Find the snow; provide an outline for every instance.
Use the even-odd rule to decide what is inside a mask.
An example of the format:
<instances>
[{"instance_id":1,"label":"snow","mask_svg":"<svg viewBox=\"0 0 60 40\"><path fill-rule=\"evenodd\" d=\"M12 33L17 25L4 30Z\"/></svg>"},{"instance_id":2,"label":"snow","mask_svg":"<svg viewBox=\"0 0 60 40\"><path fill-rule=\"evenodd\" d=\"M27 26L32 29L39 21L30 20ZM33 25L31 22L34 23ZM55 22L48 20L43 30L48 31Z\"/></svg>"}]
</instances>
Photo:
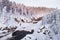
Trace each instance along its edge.
<instances>
[{"instance_id":1,"label":"snow","mask_svg":"<svg viewBox=\"0 0 60 40\"><path fill-rule=\"evenodd\" d=\"M0 9L1 12L0 13L1 16L0 16L0 40L7 40L12 37L12 33L17 30L26 30L26 31L31 31L33 29L34 30L34 33L33 34L28 34L23 39L20 40L60 40L60 31L59 30L60 30L60 10L56 10L43 16L36 15L37 16L31 15L30 14L26 16L22 14L21 16L15 9L15 13L13 14L11 9L9 13L6 11L6 6L3 8L2 12L1 9ZM33 21L30 19L34 17L37 19L37 18L42 17L42 19L40 21L37 21L37 23L34 24ZM15 20L15 17L17 20ZM13 29L13 28L16 28L16 29ZM21 20L23 20L22 22ZM31 37L31 39L29 37ZM35 21L34 21L35 22ZM17 27L17 28L16 27Z\"/></svg>"},{"instance_id":2,"label":"snow","mask_svg":"<svg viewBox=\"0 0 60 40\"><path fill-rule=\"evenodd\" d=\"M22 40L59 40L58 38L60 37L58 36L59 34L58 35L55 35L54 30L56 30L56 31L59 30L56 28L55 25L54 26L52 26L52 28L51 28L51 25L53 25L54 24L54 21L51 21L54 20L52 17L53 15L56 15L54 13L52 13L45 16L44 16L43 19L39 21L38 23L34 24L33 23L28 23L26 22L24 23L21 20L20 23L18 23L14 20L14 18L17 18L19 20L23 19L23 20L30 20L31 21L31 19L24 16L18 16L16 14L14 14L14 17L12 13L11 15L7 16L8 21L5 22L5 19L4 20L1 18L1 20L0 20L1 22L0 22L0 25L3 28L0 30L0 33L1 35L0 36L5 35L5 34L2 34L4 32L8 33L8 35L4 37L0 38L0 40L7 40L8 38L12 37L12 32L9 33L4 30L4 31L2 31L7 25L8 27L11 26L11 27L17 26L17 29L16 29L15 32L16 30L26 30L26 31L31 31L32 29L34 30L34 33L33 34L30 34L30 35L28 34L28 35L26 35ZM49 35L48 32L52 32ZM46 34L43 34L44 32L46 32ZM8 14L5 14L5 15L8 15ZM28 38L31 37L31 39ZM5 16L3 15L3 17ZM3 22L2 24L1 22ZM40 32L39 34L38 32ZM20 24L21 23L21 25ZM53 29L55 29L53 30ZM52 14L52 15L51 15ZM58 16L57 16L58 17ZM20 19L21 18L21 19ZM47 18L48 18L48 19ZM1 21L2 20L2 21ZM47 31L48 30L48 31ZM50 39L51 38L51 39Z\"/></svg>"}]
</instances>

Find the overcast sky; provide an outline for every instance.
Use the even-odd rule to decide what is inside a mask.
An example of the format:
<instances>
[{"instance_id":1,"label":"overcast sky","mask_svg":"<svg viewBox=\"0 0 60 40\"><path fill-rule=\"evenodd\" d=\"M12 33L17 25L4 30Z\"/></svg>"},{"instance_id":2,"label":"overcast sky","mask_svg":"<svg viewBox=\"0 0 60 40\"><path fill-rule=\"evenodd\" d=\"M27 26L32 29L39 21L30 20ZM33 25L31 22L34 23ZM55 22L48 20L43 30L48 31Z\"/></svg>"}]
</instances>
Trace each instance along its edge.
<instances>
[{"instance_id":1,"label":"overcast sky","mask_svg":"<svg viewBox=\"0 0 60 40\"><path fill-rule=\"evenodd\" d=\"M41 7L43 6L44 7L48 7L55 8L59 8L60 10L60 0L9 0L11 1L15 1L17 3L22 3L27 6L34 6L37 7L35 6L39 7L37 6Z\"/></svg>"}]
</instances>

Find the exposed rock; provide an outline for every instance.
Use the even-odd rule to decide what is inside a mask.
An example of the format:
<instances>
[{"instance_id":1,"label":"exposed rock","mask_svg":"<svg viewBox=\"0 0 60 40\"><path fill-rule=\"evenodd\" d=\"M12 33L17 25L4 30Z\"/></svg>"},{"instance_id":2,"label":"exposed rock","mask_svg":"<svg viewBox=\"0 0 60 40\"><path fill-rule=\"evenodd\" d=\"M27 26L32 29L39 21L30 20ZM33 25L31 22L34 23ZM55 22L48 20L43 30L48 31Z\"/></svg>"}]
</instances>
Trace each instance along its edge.
<instances>
[{"instance_id":1,"label":"exposed rock","mask_svg":"<svg viewBox=\"0 0 60 40\"><path fill-rule=\"evenodd\" d=\"M31 32L22 30L23 31L16 30L18 31L13 32L12 36L14 36L9 40L21 40L23 38L28 34L32 34L34 31L33 29Z\"/></svg>"}]
</instances>

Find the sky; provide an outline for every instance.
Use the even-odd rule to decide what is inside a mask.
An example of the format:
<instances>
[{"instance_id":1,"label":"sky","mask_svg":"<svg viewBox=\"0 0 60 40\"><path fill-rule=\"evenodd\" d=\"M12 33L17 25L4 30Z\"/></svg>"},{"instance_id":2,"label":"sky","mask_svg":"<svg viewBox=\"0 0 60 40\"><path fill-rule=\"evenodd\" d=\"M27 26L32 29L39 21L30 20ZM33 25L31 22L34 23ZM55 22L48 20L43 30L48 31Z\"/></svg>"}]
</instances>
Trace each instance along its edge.
<instances>
[{"instance_id":1,"label":"sky","mask_svg":"<svg viewBox=\"0 0 60 40\"><path fill-rule=\"evenodd\" d=\"M16 3L20 3L25 5L28 6L40 7L44 7L53 8L59 8L60 10L60 0L9 0L11 1L15 1Z\"/></svg>"}]
</instances>

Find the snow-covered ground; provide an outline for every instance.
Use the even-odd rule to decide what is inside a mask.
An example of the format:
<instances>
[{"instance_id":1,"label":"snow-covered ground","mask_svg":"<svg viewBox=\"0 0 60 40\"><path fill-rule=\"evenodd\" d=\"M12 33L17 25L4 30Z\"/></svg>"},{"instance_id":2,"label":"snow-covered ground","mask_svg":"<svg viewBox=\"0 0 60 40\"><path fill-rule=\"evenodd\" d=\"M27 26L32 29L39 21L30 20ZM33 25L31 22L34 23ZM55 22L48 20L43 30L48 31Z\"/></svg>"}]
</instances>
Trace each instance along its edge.
<instances>
[{"instance_id":1,"label":"snow-covered ground","mask_svg":"<svg viewBox=\"0 0 60 40\"><path fill-rule=\"evenodd\" d=\"M11 9L10 12L8 12L6 11L7 7L8 6L3 7L2 11L1 9L2 7L1 6L3 5L0 4L1 5L0 8L0 40L10 40L8 39L12 37L12 33L18 30L22 31L20 30L30 31L31 33L31 30L34 30L33 34L28 34L23 38L20 40L60 40L60 10L56 10L50 13L43 16L39 15L41 16L35 15L37 16L32 15L28 14L30 15L22 15L24 14L21 15L15 10L13 14ZM37 20L38 20L38 21L37 22Z\"/></svg>"},{"instance_id":2,"label":"snow-covered ground","mask_svg":"<svg viewBox=\"0 0 60 40\"><path fill-rule=\"evenodd\" d=\"M33 34L28 34L22 39L20 40L60 40L60 35L59 37L60 33L59 29L60 30L59 24L60 26L59 21L60 23L59 18L60 20L59 15L60 17L59 13L60 15L60 10L57 10L53 12L49 14L48 14L45 16L43 16L43 19L34 24L33 23L29 23L25 22L23 24L22 20L20 23L18 23L14 20L14 16L12 16L11 14L12 18L10 17L12 19L7 20L9 21L5 23L2 21L0 21L4 23L0 23L0 30L1 28L0 33L0 40L7 40L7 39L12 37L13 30L12 32L12 30L8 32L8 30L5 30L3 29L7 27L10 28L18 27L14 30L16 31L17 30L22 30L31 31L33 28L34 32ZM25 18L27 17L22 17L22 19ZM15 16L15 17L19 17L17 16ZM32 39L29 38L30 36L31 38ZM2 19L1 18L1 20L2 20ZM21 19L20 18L20 20L21 20ZM28 18L28 20L29 20L29 19ZM4 37L1 37L2 36Z\"/></svg>"}]
</instances>

